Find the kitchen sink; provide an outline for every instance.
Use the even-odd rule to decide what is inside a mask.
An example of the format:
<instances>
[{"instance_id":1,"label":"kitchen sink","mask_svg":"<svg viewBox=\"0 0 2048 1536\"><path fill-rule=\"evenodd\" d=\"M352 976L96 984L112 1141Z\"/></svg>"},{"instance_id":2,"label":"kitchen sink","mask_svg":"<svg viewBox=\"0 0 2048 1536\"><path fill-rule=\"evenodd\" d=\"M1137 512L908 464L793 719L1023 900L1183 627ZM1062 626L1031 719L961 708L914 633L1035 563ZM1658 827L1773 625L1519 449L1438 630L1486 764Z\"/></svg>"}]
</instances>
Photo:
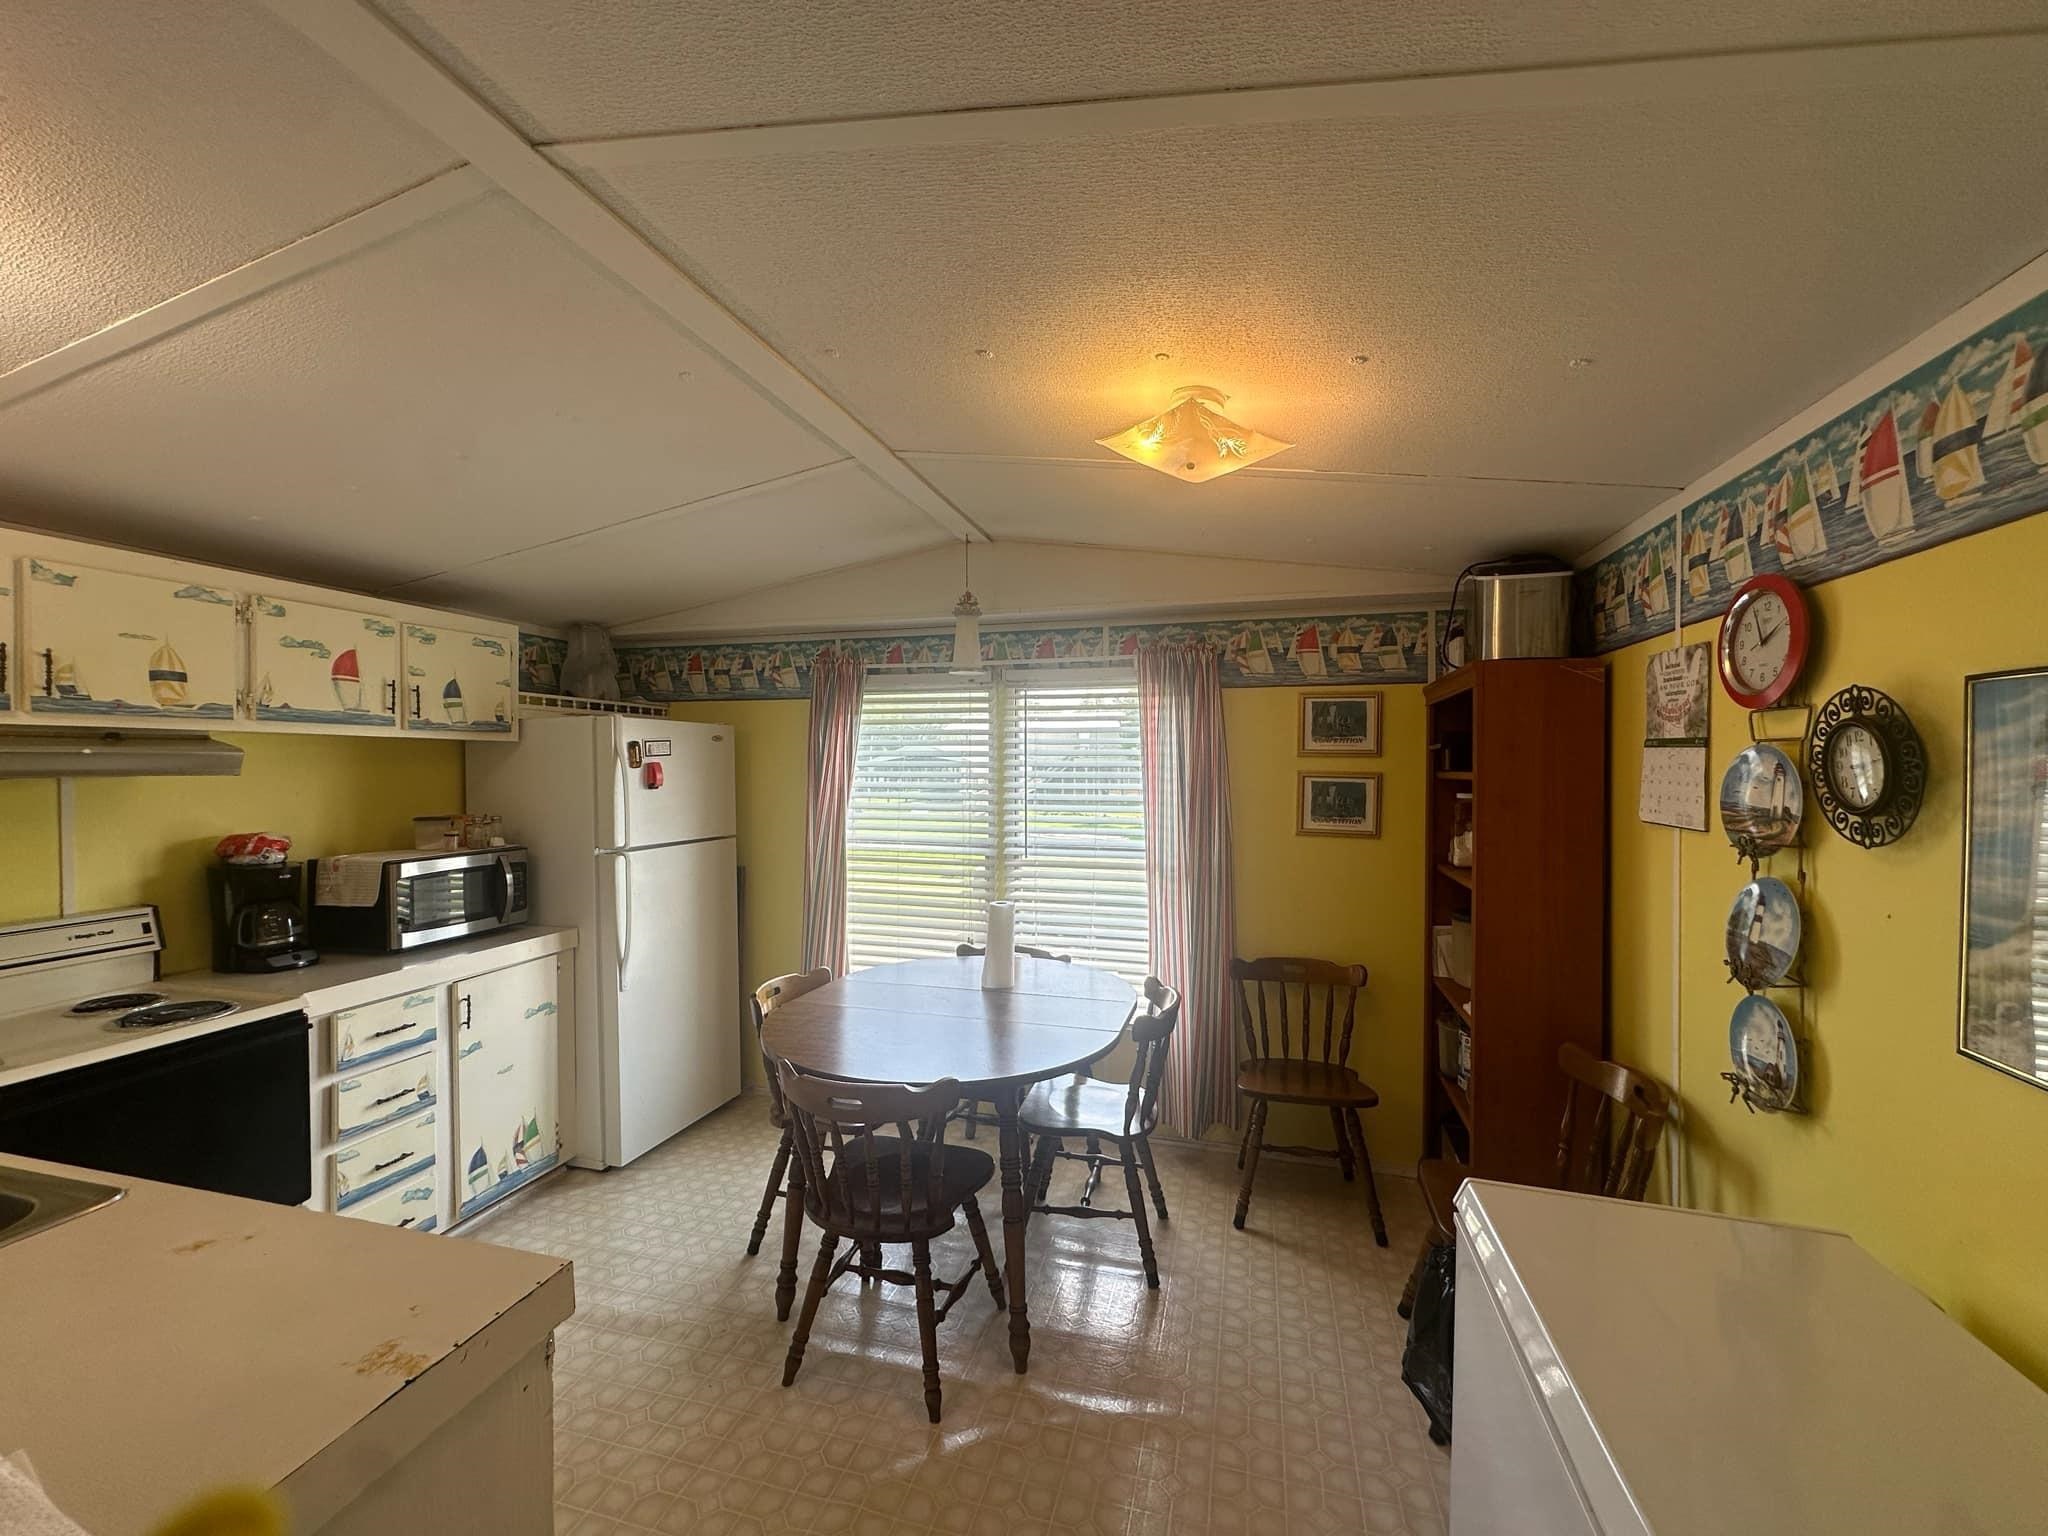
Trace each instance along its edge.
<instances>
[{"instance_id":1,"label":"kitchen sink","mask_svg":"<svg viewBox=\"0 0 2048 1536\"><path fill-rule=\"evenodd\" d=\"M118 1187L50 1175L15 1166L0 1164L0 1247L117 1201L125 1191Z\"/></svg>"}]
</instances>

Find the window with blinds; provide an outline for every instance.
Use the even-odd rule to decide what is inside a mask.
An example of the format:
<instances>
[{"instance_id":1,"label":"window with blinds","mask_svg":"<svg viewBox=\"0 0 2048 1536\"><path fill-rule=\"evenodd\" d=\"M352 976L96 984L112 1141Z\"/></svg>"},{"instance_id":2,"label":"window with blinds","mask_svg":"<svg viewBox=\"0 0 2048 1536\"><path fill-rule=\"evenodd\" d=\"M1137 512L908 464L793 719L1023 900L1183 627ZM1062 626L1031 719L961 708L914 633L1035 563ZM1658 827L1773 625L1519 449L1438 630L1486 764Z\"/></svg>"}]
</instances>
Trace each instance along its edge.
<instances>
[{"instance_id":1,"label":"window with blinds","mask_svg":"<svg viewBox=\"0 0 2048 1536\"><path fill-rule=\"evenodd\" d=\"M972 687L891 687L875 681L865 693L847 835L849 959L855 968L901 959L952 953L959 941L981 942L988 900L1013 899L1020 907L1019 939L1139 980L1149 967L1137 688L1126 677L1068 676Z\"/></svg>"}]
</instances>

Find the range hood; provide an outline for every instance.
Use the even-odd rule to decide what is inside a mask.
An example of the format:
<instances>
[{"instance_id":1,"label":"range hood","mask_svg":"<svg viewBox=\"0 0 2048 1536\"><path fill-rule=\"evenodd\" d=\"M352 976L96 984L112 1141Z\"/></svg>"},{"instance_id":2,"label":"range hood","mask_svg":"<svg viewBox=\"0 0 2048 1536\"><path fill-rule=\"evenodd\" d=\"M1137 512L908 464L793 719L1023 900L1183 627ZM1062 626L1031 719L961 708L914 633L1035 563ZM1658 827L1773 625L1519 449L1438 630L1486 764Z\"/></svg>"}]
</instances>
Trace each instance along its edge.
<instances>
[{"instance_id":1,"label":"range hood","mask_svg":"<svg viewBox=\"0 0 2048 1536\"><path fill-rule=\"evenodd\" d=\"M205 734L0 728L0 779L67 777L240 775L243 750Z\"/></svg>"}]
</instances>

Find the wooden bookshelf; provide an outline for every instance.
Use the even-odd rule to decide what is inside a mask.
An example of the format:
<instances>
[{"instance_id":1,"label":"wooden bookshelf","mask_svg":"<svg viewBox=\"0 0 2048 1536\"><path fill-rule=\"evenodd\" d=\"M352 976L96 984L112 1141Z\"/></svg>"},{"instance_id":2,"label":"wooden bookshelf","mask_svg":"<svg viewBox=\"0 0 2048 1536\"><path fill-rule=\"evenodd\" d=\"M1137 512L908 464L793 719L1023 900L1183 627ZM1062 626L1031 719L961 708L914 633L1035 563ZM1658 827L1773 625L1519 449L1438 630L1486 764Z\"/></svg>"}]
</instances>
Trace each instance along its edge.
<instances>
[{"instance_id":1,"label":"wooden bookshelf","mask_svg":"<svg viewBox=\"0 0 2048 1536\"><path fill-rule=\"evenodd\" d=\"M1462 1156L1474 1176L1537 1184L1551 1183L1565 1090L1556 1055L1568 1040L1597 1055L1605 1055L1606 676L1597 660L1494 660L1469 665L1428 684L1426 894L1429 930L1458 916L1472 922L1472 986L1436 975L1432 945L1425 935L1423 996L1425 1143L1426 1155ZM1465 1087L1438 1070L1437 1020L1461 1014L1472 1032L1471 1078ZM1461 794L1471 796L1475 854L1469 867L1449 863L1453 811Z\"/></svg>"}]
</instances>

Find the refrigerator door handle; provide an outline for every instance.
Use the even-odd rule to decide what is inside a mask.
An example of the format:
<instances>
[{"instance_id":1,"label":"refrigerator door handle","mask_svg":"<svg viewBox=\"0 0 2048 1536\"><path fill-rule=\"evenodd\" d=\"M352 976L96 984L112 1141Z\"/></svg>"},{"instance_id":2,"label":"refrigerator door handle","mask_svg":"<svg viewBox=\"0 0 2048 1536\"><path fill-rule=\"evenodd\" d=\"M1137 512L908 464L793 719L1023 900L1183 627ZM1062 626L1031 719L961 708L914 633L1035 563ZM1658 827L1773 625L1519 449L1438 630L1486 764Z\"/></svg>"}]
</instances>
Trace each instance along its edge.
<instances>
[{"instance_id":1,"label":"refrigerator door handle","mask_svg":"<svg viewBox=\"0 0 2048 1536\"><path fill-rule=\"evenodd\" d=\"M623 993L627 990L632 941L632 875L629 855L621 853L615 856L619 873L615 880L615 892L623 888L616 900L615 923L617 930L617 978L618 990Z\"/></svg>"},{"instance_id":2,"label":"refrigerator door handle","mask_svg":"<svg viewBox=\"0 0 2048 1536\"><path fill-rule=\"evenodd\" d=\"M614 757L616 772L616 792L612 830L614 846L623 847L632 845L628 824L629 814L630 788L627 765L623 755L615 750Z\"/></svg>"}]
</instances>

